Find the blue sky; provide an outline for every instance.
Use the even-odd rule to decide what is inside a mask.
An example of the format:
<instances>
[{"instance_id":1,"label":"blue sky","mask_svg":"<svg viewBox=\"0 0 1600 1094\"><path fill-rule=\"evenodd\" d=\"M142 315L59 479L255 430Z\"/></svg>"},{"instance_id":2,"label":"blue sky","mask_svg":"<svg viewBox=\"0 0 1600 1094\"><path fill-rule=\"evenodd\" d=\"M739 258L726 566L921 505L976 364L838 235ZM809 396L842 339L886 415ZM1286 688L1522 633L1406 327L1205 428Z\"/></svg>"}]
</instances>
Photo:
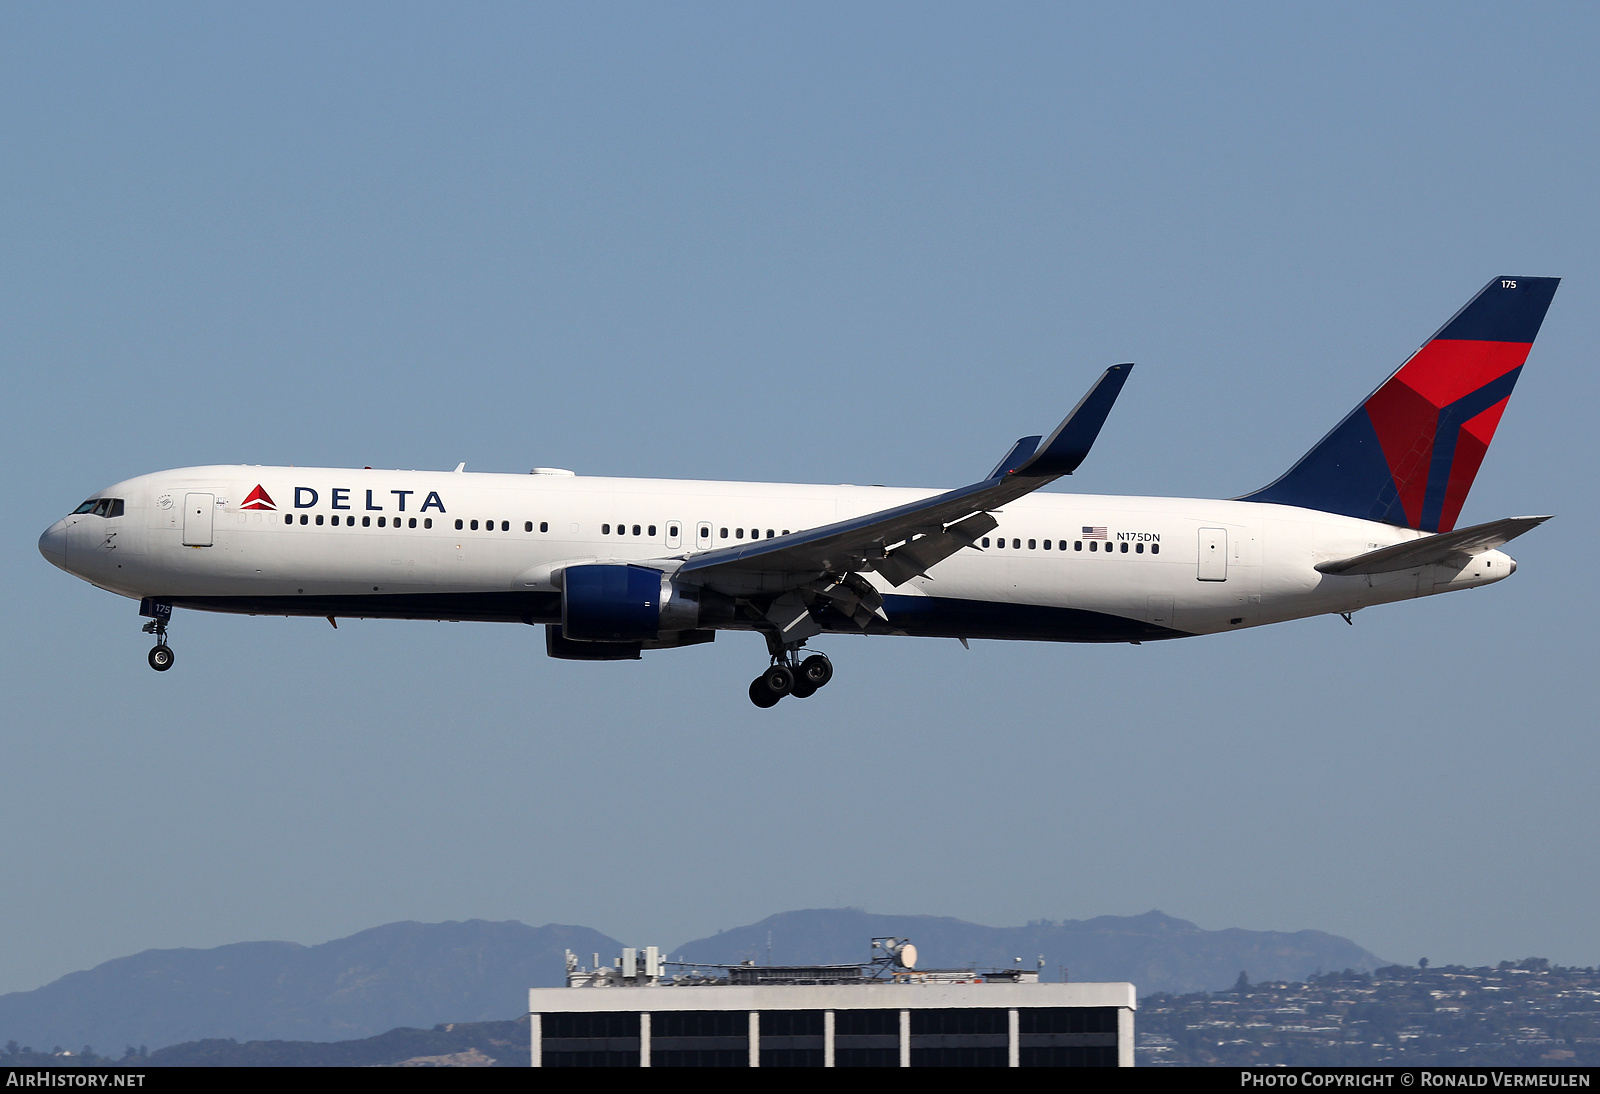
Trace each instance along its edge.
<instances>
[{"instance_id":1,"label":"blue sky","mask_svg":"<svg viewBox=\"0 0 1600 1094\"><path fill-rule=\"evenodd\" d=\"M314 943L395 919L504 918L575 923L665 946L788 908L841 905L1010 923L1163 910L1206 926L1336 931L1392 960L1478 963L1528 955L1596 965L1594 584L1595 378L1587 337L1597 281L1596 12L1581 4L1252 5L34 5L0 11L0 389L6 414L4 720L0 769L0 992L145 948L278 938ZM179 616L174 672L150 673L134 606L53 570L35 551L38 532L100 486L140 472L211 462L474 469L944 486L972 481L1020 435L1048 430L1108 363L1139 363L1093 456L1063 490L1231 497L1277 476L1492 276L1504 274L1566 278L1461 520L1558 513L1515 546L1516 578L1485 590L1207 639L1109 648L838 637L820 642L840 671L822 696L761 713L743 695L765 655L753 636L615 665L549 662L533 628Z\"/></svg>"}]
</instances>

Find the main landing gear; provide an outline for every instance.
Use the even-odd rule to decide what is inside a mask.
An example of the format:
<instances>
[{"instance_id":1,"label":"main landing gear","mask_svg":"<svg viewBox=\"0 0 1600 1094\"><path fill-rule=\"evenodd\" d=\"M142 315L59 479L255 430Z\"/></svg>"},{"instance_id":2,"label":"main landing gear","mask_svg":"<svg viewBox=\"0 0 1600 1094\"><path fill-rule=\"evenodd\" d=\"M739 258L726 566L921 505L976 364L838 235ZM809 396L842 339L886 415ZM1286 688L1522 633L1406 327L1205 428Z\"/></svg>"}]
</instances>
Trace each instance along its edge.
<instances>
[{"instance_id":1,"label":"main landing gear","mask_svg":"<svg viewBox=\"0 0 1600 1094\"><path fill-rule=\"evenodd\" d=\"M146 600L141 603L141 614L152 617L142 628L143 633L155 635L156 644L150 651L147 658L150 667L156 671L163 672L171 668L174 662L174 653L167 643L167 625L171 617L171 605Z\"/></svg>"},{"instance_id":2,"label":"main landing gear","mask_svg":"<svg viewBox=\"0 0 1600 1094\"><path fill-rule=\"evenodd\" d=\"M761 708L770 708L786 696L808 698L833 678L832 662L823 654L814 654L801 661L797 648L776 655L772 666L750 684L749 693L752 703Z\"/></svg>"}]
</instances>

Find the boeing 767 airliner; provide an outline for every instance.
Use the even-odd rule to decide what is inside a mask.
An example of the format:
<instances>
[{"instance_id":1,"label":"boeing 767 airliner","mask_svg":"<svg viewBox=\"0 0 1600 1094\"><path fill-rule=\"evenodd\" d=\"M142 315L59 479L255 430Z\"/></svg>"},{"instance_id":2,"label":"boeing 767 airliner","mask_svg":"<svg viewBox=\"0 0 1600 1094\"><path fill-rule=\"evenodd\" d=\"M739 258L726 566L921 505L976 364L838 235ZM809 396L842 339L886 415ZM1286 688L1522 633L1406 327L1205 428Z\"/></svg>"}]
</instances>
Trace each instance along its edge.
<instances>
[{"instance_id":1,"label":"boeing 767 airliner","mask_svg":"<svg viewBox=\"0 0 1600 1094\"><path fill-rule=\"evenodd\" d=\"M950 491L589 477L549 468L522 475L234 466L193 467L135 477L98 492L40 536L39 549L51 563L106 590L135 599L155 641L148 662L162 672L174 663L167 637L173 607L245 614L514 622L545 625L547 652L557 658L612 661L713 640L720 629L762 634L771 664L749 687L757 707L812 694L832 679L832 663L804 646L823 633L873 633L957 638L1130 643L1214 633L1484 585L1510 576L1516 563L1497 548L1548 518L1512 517L1458 529L1456 521L1559 282L1554 278L1496 277L1280 479L1232 501L1037 492L1084 461L1133 366L1111 366L1048 438L1025 437L979 482Z\"/></svg>"}]
</instances>

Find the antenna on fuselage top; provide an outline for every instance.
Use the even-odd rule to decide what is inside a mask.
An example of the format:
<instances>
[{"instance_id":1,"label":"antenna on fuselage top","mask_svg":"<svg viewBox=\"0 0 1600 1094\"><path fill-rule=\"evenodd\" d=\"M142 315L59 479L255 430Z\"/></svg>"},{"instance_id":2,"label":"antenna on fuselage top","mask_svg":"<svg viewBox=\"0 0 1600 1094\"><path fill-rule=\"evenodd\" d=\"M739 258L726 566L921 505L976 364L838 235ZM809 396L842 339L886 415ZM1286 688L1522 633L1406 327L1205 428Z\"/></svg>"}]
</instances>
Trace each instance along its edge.
<instances>
[{"instance_id":1,"label":"antenna on fuselage top","mask_svg":"<svg viewBox=\"0 0 1600 1094\"><path fill-rule=\"evenodd\" d=\"M463 461L456 466L454 470L455 473L462 473L466 465L467 464Z\"/></svg>"}]
</instances>

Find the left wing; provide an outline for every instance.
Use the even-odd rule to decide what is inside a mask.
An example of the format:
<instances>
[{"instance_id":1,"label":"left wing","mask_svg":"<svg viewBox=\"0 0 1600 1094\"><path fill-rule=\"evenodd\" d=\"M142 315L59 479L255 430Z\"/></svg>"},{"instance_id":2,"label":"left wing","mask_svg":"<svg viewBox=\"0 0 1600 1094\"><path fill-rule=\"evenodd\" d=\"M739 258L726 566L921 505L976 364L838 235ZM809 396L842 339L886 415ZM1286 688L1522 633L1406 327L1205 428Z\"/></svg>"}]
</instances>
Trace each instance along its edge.
<instances>
[{"instance_id":1,"label":"left wing","mask_svg":"<svg viewBox=\"0 0 1600 1094\"><path fill-rule=\"evenodd\" d=\"M842 578L859 570L877 571L894 585L902 584L966 547L975 547L978 537L998 526L990 511L1073 472L1085 460L1133 365L1121 363L1108 369L1043 444L1035 437L1021 439L985 480L922 500L788 535L691 556L675 573L705 586L726 583L745 588L754 575L771 575L762 585L776 593L820 577Z\"/></svg>"}]
</instances>

